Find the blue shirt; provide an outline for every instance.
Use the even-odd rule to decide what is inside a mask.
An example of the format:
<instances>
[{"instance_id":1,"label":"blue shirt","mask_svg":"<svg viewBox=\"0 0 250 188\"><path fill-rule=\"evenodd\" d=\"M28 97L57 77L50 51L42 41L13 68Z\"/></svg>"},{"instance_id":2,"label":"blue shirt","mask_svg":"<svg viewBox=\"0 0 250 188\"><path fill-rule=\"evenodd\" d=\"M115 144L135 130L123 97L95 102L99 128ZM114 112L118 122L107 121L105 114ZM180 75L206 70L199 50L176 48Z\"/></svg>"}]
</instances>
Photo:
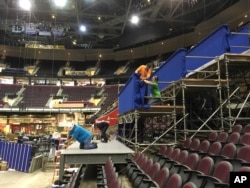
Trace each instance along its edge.
<instances>
[{"instance_id":1,"label":"blue shirt","mask_svg":"<svg viewBox=\"0 0 250 188\"><path fill-rule=\"evenodd\" d=\"M92 135L91 132L90 132L86 129L78 125L74 125L73 129L69 131L69 135L80 143L84 143L87 139L91 139Z\"/></svg>"}]
</instances>

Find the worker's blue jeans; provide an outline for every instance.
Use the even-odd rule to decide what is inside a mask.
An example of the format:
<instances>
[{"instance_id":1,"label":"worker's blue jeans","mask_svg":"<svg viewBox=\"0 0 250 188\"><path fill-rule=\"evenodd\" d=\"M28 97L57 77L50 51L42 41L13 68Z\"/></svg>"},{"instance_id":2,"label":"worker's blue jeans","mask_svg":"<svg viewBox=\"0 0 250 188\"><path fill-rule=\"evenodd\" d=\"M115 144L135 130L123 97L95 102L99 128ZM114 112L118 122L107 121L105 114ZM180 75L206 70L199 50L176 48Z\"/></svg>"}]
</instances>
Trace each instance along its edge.
<instances>
[{"instance_id":1,"label":"worker's blue jeans","mask_svg":"<svg viewBox=\"0 0 250 188\"><path fill-rule=\"evenodd\" d=\"M91 142L92 138L91 140L91 136L89 139L85 140L85 142L84 143L80 143L80 149L93 149L97 148L97 145L96 144Z\"/></svg>"}]
</instances>

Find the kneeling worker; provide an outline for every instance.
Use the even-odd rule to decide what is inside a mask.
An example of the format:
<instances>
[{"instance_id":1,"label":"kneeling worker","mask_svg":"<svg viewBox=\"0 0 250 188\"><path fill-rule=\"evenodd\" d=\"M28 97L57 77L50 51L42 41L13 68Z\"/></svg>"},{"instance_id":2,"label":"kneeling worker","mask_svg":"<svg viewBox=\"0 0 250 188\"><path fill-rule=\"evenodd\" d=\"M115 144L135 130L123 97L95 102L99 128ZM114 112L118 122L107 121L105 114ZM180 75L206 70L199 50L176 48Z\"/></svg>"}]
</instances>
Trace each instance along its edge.
<instances>
[{"instance_id":1,"label":"kneeling worker","mask_svg":"<svg viewBox=\"0 0 250 188\"><path fill-rule=\"evenodd\" d=\"M105 121L98 121L96 120L94 124L94 128L98 127L97 128L101 131L101 141L106 143L108 142L108 138L106 132L109 126L109 122Z\"/></svg>"},{"instance_id":2,"label":"kneeling worker","mask_svg":"<svg viewBox=\"0 0 250 188\"><path fill-rule=\"evenodd\" d=\"M65 142L66 144L71 142L73 139L77 140L80 144L80 149L93 149L97 148L97 144L92 142L91 143L92 138L92 134L86 129L81 126L77 125L73 123L70 123L68 126L68 133L69 137L68 138Z\"/></svg>"}]
</instances>

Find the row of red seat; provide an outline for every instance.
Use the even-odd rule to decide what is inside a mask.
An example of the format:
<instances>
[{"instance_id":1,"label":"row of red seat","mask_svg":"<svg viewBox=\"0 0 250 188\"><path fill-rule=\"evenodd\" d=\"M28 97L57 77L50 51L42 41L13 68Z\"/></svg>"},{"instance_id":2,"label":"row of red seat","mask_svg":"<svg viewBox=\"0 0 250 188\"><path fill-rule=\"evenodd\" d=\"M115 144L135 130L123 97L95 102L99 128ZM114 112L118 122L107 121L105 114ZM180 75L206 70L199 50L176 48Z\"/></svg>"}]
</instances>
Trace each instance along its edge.
<instances>
[{"instance_id":1,"label":"row of red seat","mask_svg":"<svg viewBox=\"0 0 250 188\"><path fill-rule=\"evenodd\" d=\"M198 187L207 187L206 184L211 184L216 181L218 185L219 183L228 184L229 178L229 173L232 171L240 171L248 169L250 171L249 165L250 163L250 145L243 145L238 148L234 143L227 143L222 147L220 142L216 141L211 144L210 148L208 148L207 152L199 150L194 150L190 148L179 148L171 146L167 147L163 146L155 156L153 160L160 164L161 168L166 168L170 170L170 174L174 174L178 173L182 179L182 185L189 181L193 182ZM192 173L193 171L197 172L202 172L202 176L207 176L205 177L198 177ZM210 183L208 179L212 179L215 180Z\"/></svg>"},{"instance_id":2,"label":"row of red seat","mask_svg":"<svg viewBox=\"0 0 250 188\"><path fill-rule=\"evenodd\" d=\"M215 184L225 184L227 188L229 181L229 173L232 171L250 171L249 164L250 166L250 134L245 128L246 134L241 131L234 131L229 133L225 132L218 133L216 132L211 132L206 139L202 140L197 138L191 139L189 138L185 140L183 144L177 147L169 146L162 146L156 155L155 153L154 161L160 162L161 168L165 168L169 169L171 175L177 173L181 176L183 187L188 181L192 181L187 184L187 186L195 185L197 187L215 187ZM197 174L197 171L202 172L203 175L189 175L193 170Z\"/></svg>"},{"instance_id":3,"label":"row of red seat","mask_svg":"<svg viewBox=\"0 0 250 188\"><path fill-rule=\"evenodd\" d=\"M115 167L113 162L110 156L106 161L105 164L97 167L97 188L121 188L122 186L122 184L117 172L116 171L116 167Z\"/></svg>"},{"instance_id":4,"label":"row of red seat","mask_svg":"<svg viewBox=\"0 0 250 188\"><path fill-rule=\"evenodd\" d=\"M248 133L248 124L243 132L244 128L240 129L232 129L233 131L229 133L225 132L218 133L216 132L211 132L206 139L201 139L197 138L191 139L189 138L185 140L183 144L179 146L162 146L157 153L154 153L153 158L151 158L139 152L136 153L133 158L128 160L128 164L126 170L128 178L133 185L133 187L144 188L148 187L175 188L188 188L201 187L206 188L222 186L225 187L229 187L229 175L231 171L250 171L250 145L250 133Z\"/></svg>"}]
</instances>

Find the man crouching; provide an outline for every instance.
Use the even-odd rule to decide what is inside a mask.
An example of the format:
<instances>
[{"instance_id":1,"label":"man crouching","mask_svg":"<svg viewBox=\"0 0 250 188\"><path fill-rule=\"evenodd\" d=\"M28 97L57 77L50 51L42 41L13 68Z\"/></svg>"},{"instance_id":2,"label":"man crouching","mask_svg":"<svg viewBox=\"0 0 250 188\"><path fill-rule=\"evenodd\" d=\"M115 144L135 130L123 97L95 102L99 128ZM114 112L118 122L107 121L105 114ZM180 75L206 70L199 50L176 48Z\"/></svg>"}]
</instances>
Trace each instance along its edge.
<instances>
[{"instance_id":1,"label":"man crouching","mask_svg":"<svg viewBox=\"0 0 250 188\"><path fill-rule=\"evenodd\" d=\"M92 138L92 134L86 129L79 125L73 124L75 123L70 123L68 126L68 137L66 141L65 140L65 144L70 143L73 139L77 140L80 144L79 148L82 149L96 149L98 144L91 142Z\"/></svg>"}]
</instances>

